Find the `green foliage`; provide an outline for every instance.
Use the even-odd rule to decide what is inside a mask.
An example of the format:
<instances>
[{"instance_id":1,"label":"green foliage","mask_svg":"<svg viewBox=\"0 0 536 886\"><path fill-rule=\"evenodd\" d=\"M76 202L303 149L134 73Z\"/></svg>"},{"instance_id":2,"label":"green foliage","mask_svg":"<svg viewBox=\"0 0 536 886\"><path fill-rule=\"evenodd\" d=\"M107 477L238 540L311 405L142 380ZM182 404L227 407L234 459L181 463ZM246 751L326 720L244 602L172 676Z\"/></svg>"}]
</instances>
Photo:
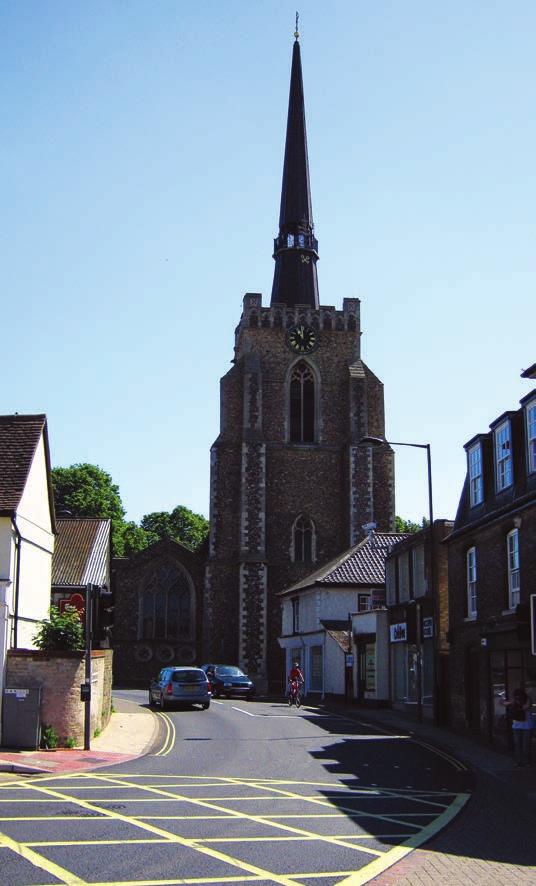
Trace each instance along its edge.
<instances>
[{"instance_id":1,"label":"green foliage","mask_svg":"<svg viewBox=\"0 0 536 886\"><path fill-rule=\"evenodd\" d=\"M69 737L65 740L64 747L70 749L76 748L75 747L75 740L73 737Z\"/></svg>"},{"instance_id":2,"label":"green foliage","mask_svg":"<svg viewBox=\"0 0 536 886\"><path fill-rule=\"evenodd\" d=\"M110 475L99 467L88 463L83 463L64 468L60 467L52 469L52 479L56 512L67 511L77 517L89 517L112 520L112 549L115 556L122 556L123 552L124 511L118 487L113 481Z\"/></svg>"},{"instance_id":3,"label":"green foliage","mask_svg":"<svg viewBox=\"0 0 536 886\"><path fill-rule=\"evenodd\" d=\"M209 524L205 517L195 513L180 504L171 512L155 512L145 515L139 525L132 521L125 521L125 512L118 487L109 474L99 467L88 463L81 463L65 468L59 467L51 470L56 512L68 511L72 516L111 519L112 529L112 552L114 556L128 557L165 538L176 540L193 550L201 544L208 534Z\"/></svg>"},{"instance_id":4,"label":"green foliage","mask_svg":"<svg viewBox=\"0 0 536 886\"><path fill-rule=\"evenodd\" d=\"M54 748L58 747L59 739L58 735L56 731L52 726L43 724L41 730L41 746L44 748Z\"/></svg>"},{"instance_id":5,"label":"green foliage","mask_svg":"<svg viewBox=\"0 0 536 886\"><path fill-rule=\"evenodd\" d=\"M406 520L398 516L395 516L395 531L398 533L416 533L426 526L428 522L423 518L422 526L409 520Z\"/></svg>"},{"instance_id":6,"label":"green foliage","mask_svg":"<svg viewBox=\"0 0 536 886\"><path fill-rule=\"evenodd\" d=\"M143 528L132 521L123 523L122 535L123 549L122 556L128 557L148 547L150 543L148 534Z\"/></svg>"},{"instance_id":7,"label":"green foliage","mask_svg":"<svg viewBox=\"0 0 536 886\"><path fill-rule=\"evenodd\" d=\"M38 623L37 631L33 638L35 644L40 650L55 651L82 651L85 647L84 630L77 608L67 606L62 613L55 605L50 607L50 617Z\"/></svg>"},{"instance_id":8,"label":"green foliage","mask_svg":"<svg viewBox=\"0 0 536 886\"><path fill-rule=\"evenodd\" d=\"M94 738L98 738L101 735L102 731L98 726L94 731L93 736Z\"/></svg>"},{"instance_id":9,"label":"green foliage","mask_svg":"<svg viewBox=\"0 0 536 886\"><path fill-rule=\"evenodd\" d=\"M165 538L170 538L180 542L191 549L197 548L205 539L209 530L209 522L201 515L195 513L184 506L180 505L170 512L154 512L144 516L141 521L141 526L148 536L150 544Z\"/></svg>"}]
</instances>

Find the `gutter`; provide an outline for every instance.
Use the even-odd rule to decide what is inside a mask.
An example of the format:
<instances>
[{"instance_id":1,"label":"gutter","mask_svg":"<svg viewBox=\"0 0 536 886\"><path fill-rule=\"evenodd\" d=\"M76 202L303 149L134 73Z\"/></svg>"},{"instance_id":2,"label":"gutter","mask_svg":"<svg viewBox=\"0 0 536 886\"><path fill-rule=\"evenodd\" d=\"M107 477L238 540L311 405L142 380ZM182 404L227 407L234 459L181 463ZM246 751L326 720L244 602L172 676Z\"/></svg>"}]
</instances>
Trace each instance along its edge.
<instances>
[{"instance_id":1,"label":"gutter","mask_svg":"<svg viewBox=\"0 0 536 886\"><path fill-rule=\"evenodd\" d=\"M13 635L13 648L17 649L18 643L19 593L20 579L20 566L21 556L22 536L16 522L16 512L12 517L12 523L15 533L16 562L14 586L14 612Z\"/></svg>"}]
</instances>

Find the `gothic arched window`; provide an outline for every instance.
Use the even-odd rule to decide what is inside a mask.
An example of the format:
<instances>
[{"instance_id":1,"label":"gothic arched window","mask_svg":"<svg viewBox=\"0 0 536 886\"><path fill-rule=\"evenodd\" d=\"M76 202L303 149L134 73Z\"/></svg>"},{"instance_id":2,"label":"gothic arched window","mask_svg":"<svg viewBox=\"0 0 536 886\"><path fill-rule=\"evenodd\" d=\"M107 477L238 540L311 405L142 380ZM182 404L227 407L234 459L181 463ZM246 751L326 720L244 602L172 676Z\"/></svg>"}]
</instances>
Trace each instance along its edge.
<instances>
[{"instance_id":1,"label":"gothic arched window","mask_svg":"<svg viewBox=\"0 0 536 886\"><path fill-rule=\"evenodd\" d=\"M315 384L312 369L302 360L294 368L291 375L289 395L290 442L301 443L313 443L315 439Z\"/></svg>"},{"instance_id":2,"label":"gothic arched window","mask_svg":"<svg viewBox=\"0 0 536 886\"><path fill-rule=\"evenodd\" d=\"M140 608L140 639L185 639L191 636L193 628L193 588L185 572L175 565L167 563L159 566L147 575L141 591Z\"/></svg>"},{"instance_id":3,"label":"gothic arched window","mask_svg":"<svg viewBox=\"0 0 536 886\"><path fill-rule=\"evenodd\" d=\"M314 526L311 520L301 515L296 518L293 525L292 536L292 559L296 562L314 562L315 558L315 539Z\"/></svg>"}]
</instances>

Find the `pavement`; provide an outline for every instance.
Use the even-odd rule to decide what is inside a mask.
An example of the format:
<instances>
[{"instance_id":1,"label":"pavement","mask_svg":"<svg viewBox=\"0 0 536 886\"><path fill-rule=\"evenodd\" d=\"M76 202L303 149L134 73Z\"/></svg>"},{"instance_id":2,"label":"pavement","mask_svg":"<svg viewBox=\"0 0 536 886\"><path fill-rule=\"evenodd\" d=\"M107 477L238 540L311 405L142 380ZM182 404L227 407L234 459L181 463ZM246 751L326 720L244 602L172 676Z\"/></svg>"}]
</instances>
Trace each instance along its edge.
<instances>
[{"instance_id":1,"label":"pavement","mask_svg":"<svg viewBox=\"0 0 536 886\"><path fill-rule=\"evenodd\" d=\"M79 748L47 750L22 750L18 751L0 748L0 781L5 783L7 774L17 777L47 773L52 774L75 773L112 765L140 757L149 752L157 737L160 723L159 718L149 709L123 699L113 697L114 710L107 726L99 736L91 739L90 743L91 749L87 751Z\"/></svg>"},{"instance_id":2,"label":"pavement","mask_svg":"<svg viewBox=\"0 0 536 886\"><path fill-rule=\"evenodd\" d=\"M431 745L450 754L466 765L475 774L475 789L471 799L461 814L423 848L416 849L401 861L368 882L380 886L466 886L468 882L482 886L512 886L520 884L536 884L536 843L533 838L536 831L536 765L519 769L508 754L497 751L467 735L436 727L429 722L419 723L401 713L389 710L374 710L334 702L324 704L325 708L374 727L398 733L403 731L418 743ZM40 773L57 774L81 772L130 760L148 753L155 746L161 722L159 717L149 709L120 698L114 698L115 711L103 733L91 741L91 750L21 751L0 750L0 784Z\"/></svg>"}]
</instances>

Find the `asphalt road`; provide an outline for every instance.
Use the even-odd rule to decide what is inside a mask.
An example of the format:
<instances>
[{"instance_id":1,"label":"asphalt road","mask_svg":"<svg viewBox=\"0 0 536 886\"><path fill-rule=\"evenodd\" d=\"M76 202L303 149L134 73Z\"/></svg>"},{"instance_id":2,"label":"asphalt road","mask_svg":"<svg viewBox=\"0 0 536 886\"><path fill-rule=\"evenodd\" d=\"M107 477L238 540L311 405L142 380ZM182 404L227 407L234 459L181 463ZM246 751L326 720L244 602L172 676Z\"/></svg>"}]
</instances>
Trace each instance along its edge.
<instances>
[{"instance_id":1,"label":"asphalt road","mask_svg":"<svg viewBox=\"0 0 536 886\"><path fill-rule=\"evenodd\" d=\"M0 789L0 879L8 886L32 886L49 883L170 884L278 883L358 886L366 882L435 834L462 811L471 791L471 774L454 758L406 735L392 735L357 719L321 712L305 703L299 711L281 702L225 700L212 702L210 709L174 710L156 713L161 725L157 742L149 755L124 764L79 775L37 777ZM146 704L147 693L122 691L116 694Z\"/></svg>"}]
</instances>

